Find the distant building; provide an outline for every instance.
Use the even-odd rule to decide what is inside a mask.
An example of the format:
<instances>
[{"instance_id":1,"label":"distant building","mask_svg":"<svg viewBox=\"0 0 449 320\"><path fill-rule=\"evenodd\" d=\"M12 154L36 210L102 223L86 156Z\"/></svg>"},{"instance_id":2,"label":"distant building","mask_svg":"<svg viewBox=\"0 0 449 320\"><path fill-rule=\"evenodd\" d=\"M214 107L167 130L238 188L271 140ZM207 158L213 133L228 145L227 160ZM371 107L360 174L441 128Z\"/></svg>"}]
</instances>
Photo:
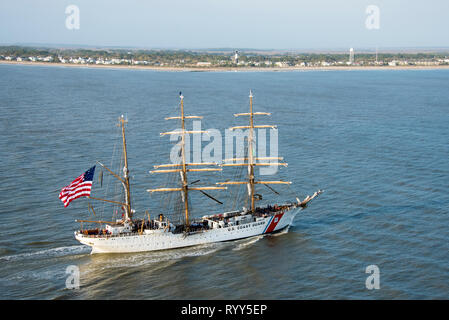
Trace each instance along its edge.
<instances>
[{"instance_id":1,"label":"distant building","mask_svg":"<svg viewBox=\"0 0 449 320\"><path fill-rule=\"evenodd\" d=\"M352 48L350 48L349 53L349 60L348 64L350 65L354 64L354 49Z\"/></svg>"},{"instance_id":2,"label":"distant building","mask_svg":"<svg viewBox=\"0 0 449 320\"><path fill-rule=\"evenodd\" d=\"M211 62L197 62L197 66L211 66Z\"/></svg>"},{"instance_id":3,"label":"distant building","mask_svg":"<svg viewBox=\"0 0 449 320\"><path fill-rule=\"evenodd\" d=\"M234 56L234 63L237 64L238 64L239 60L238 62L239 58L239 53L236 49Z\"/></svg>"},{"instance_id":4,"label":"distant building","mask_svg":"<svg viewBox=\"0 0 449 320\"><path fill-rule=\"evenodd\" d=\"M145 65L149 63L146 61L132 60L132 64L137 65Z\"/></svg>"},{"instance_id":5,"label":"distant building","mask_svg":"<svg viewBox=\"0 0 449 320\"><path fill-rule=\"evenodd\" d=\"M284 62L275 62L275 66L283 68L283 67L287 67L289 66L288 63Z\"/></svg>"}]
</instances>

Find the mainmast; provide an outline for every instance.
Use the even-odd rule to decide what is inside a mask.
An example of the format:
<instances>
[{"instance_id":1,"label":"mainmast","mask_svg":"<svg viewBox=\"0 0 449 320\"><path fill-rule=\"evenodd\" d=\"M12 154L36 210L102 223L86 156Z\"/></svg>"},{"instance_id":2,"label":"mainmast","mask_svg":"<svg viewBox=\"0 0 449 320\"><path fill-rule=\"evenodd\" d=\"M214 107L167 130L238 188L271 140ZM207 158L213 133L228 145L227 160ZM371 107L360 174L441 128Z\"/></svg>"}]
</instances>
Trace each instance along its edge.
<instances>
[{"instance_id":1,"label":"mainmast","mask_svg":"<svg viewBox=\"0 0 449 320\"><path fill-rule=\"evenodd\" d=\"M234 114L235 117L242 116L249 116L249 126L243 126L231 127L230 130L241 129L249 129L248 138L248 158L237 158L225 159L224 162L248 161L241 163L225 163L221 166L248 166L248 181L236 181L218 182L219 185L233 185L246 184L248 189L248 197L250 201L250 211L255 212L255 184L291 184L291 182L283 181L255 181L254 166L268 166L277 165L287 166L287 163L273 162L255 162L258 160L283 160L283 157L257 157L255 153L254 129L259 128L270 128L274 129L277 127L273 125L254 125L254 115L271 115L271 113L263 112L253 112L253 95L250 89L250 113L242 113Z\"/></svg>"},{"instance_id":2,"label":"mainmast","mask_svg":"<svg viewBox=\"0 0 449 320\"><path fill-rule=\"evenodd\" d=\"M189 209L188 198L190 190L197 190L203 192L202 190L219 190L228 189L225 187L191 187L188 183L187 172L214 171L221 171L221 168L190 168L191 166L212 165L218 165L215 163L187 163L186 158L186 150L185 146L186 134L204 133L208 133L208 131L190 131L185 129L185 119L202 119L202 116L185 116L184 111L184 105L183 101L184 97L180 92L180 116L170 117L165 118L165 120L170 120L177 119L181 120L181 130L166 132L160 134L161 136L168 135L181 135L181 140L180 144L181 150L181 162L174 164L163 164L154 166L154 168L159 170L150 171L150 173L162 173L179 172L181 177L181 188L168 188L148 189L147 191L151 193L156 192L162 192L181 191L181 195L184 205L185 224L188 231L189 221ZM164 169L160 170L159 168L170 168L175 166L175 169Z\"/></svg>"}]
</instances>

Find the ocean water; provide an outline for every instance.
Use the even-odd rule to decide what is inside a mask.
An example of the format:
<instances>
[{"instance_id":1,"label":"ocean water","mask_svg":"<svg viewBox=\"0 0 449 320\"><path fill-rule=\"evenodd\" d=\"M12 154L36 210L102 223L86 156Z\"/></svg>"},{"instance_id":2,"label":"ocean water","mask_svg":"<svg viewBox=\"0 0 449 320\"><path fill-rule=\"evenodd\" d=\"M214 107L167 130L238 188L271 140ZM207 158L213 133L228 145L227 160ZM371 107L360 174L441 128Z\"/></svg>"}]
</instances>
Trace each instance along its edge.
<instances>
[{"instance_id":1,"label":"ocean water","mask_svg":"<svg viewBox=\"0 0 449 320\"><path fill-rule=\"evenodd\" d=\"M155 71L0 65L0 220L0 299L449 299L449 70L265 72L161 72ZM90 255L89 249L75 241L73 233L79 226L74 219L111 218L111 211L101 203L93 203L98 217L88 212L86 199L78 199L65 209L58 198L59 190L99 160L110 165L118 145L117 117L124 113L128 117L127 135L133 204L139 217L147 210L155 215L163 209L164 202L144 191L162 184L162 178L148 173L154 165L169 161L170 142L158 134L177 126L162 119L176 114L179 90L184 93L186 113L205 116L202 129L215 128L222 130L239 122L232 114L248 111L249 89L253 89L255 111L272 111L272 117L258 119L259 124L278 124L279 152L290 166L280 169L278 178L293 181L292 185L275 197L268 189L260 190L266 201L294 200L295 196L304 197L320 188L326 191L296 218L288 232L238 241L151 253ZM195 216L223 211L221 207L207 198L194 196ZM80 286L78 290L66 290L66 268L71 264L80 268ZM380 271L380 290L368 290L365 285L368 265L377 265ZM202 183L219 181L223 172L202 176ZM95 178L94 193L102 194L98 184ZM223 205L229 209L232 198Z\"/></svg>"}]
</instances>

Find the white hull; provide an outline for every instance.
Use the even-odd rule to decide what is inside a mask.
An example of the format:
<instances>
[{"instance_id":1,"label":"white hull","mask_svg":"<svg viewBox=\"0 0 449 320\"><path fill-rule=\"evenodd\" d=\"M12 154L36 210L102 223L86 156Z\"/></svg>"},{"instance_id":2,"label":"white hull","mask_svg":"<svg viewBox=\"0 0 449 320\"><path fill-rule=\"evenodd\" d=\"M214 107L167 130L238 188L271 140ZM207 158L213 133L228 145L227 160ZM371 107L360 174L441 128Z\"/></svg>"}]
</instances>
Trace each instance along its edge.
<instances>
[{"instance_id":1,"label":"white hull","mask_svg":"<svg viewBox=\"0 0 449 320\"><path fill-rule=\"evenodd\" d=\"M141 234L137 233L130 233L113 236L89 236L79 232L75 232L75 238L81 243L92 247L92 253L124 253L152 251L179 248L217 242L229 241L277 232L290 226L296 215L302 208L298 207L287 211L263 218L253 222L221 228L215 228L197 232L186 235L182 233L175 234L171 232L160 229Z\"/></svg>"}]
</instances>

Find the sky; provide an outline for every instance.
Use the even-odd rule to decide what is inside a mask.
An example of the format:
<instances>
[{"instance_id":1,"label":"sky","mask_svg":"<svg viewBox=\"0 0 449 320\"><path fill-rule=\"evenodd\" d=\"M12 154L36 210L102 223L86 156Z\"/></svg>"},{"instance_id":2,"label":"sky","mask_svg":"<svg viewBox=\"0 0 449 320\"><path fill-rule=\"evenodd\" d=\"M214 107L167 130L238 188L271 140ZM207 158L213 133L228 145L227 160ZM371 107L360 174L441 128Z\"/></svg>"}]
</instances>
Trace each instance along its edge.
<instances>
[{"instance_id":1,"label":"sky","mask_svg":"<svg viewBox=\"0 0 449 320\"><path fill-rule=\"evenodd\" d=\"M11 44L39 44L93 46L107 46L180 49L209 48L301 49L385 48L449 47L449 0L316 0L312 1L290 0L133 0L1 0L0 5L0 45ZM66 14L66 7L74 4L79 10L79 29L67 27L66 21L70 14ZM371 5L380 9L375 18L365 10ZM373 21L378 21L377 28L373 28ZM368 29L367 20L371 21Z\"/></svg>"}]
</instances>

